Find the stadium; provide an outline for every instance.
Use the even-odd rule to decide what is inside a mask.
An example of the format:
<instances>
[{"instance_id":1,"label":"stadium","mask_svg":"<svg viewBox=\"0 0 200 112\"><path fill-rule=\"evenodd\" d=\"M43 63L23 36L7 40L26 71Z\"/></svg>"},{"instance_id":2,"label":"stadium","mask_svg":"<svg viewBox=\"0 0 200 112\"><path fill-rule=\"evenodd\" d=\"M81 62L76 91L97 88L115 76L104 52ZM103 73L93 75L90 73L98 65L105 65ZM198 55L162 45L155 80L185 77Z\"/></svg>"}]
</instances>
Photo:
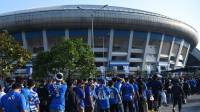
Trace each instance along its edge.
<instances>
[{"instance_id":1,"label":"stadium","mask_svg":"<svg viewBox=\"0 0 200 112\"><path fill-rule=\"evenodd\" d=\"M24 10L6 13L0 15L0 30L7 30L16 40L20 42L21 46L27 49L33 53L33 56L36 56L38 52L47 51L53 46L65 39L71 38L69 39L83 38L84 42L90 45L95 56L95 61L96 65L99 69L105 67L106 71L109 68L119 71L123 71L134 72L139 70L150 71L157 71L170 70L183 67L186 65L189 52L196 47L198 40L198 35L196 30L191 26L178 20L170 18L160 14L134 9L110 6L104 5L105 6L97 5L65 5L63 6L58 6Z\"/></svg>"}]
</instances>

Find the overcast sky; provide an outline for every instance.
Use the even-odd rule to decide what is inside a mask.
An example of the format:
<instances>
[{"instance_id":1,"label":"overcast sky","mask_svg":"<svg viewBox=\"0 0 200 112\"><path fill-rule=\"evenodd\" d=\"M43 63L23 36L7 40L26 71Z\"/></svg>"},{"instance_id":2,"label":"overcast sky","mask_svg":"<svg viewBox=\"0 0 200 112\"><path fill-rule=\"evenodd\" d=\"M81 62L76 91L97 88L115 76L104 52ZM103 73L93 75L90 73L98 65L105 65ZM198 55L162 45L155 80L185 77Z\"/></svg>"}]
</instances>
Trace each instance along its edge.
<instances>
[{"instance_id":1,"label":"overcast sky","mask_svg":"<svg viewBox=\"0 0 200 112\"><path fill-rule=\"evenodd\" d=\"M106 4L112 6L119 6L131 8L144 10L153 12L165 15L166 16L180 20L189 24L195 28L198 32L200 36L200 0L0 0L0 13L2 13L20 10L29 9L33 8L44 7L60 5L71 5L76 4L74 5L81 4L100 5L104 5ZM200 49L200 44L198 44L196 48Z\"/></svg>"}]
</instances>

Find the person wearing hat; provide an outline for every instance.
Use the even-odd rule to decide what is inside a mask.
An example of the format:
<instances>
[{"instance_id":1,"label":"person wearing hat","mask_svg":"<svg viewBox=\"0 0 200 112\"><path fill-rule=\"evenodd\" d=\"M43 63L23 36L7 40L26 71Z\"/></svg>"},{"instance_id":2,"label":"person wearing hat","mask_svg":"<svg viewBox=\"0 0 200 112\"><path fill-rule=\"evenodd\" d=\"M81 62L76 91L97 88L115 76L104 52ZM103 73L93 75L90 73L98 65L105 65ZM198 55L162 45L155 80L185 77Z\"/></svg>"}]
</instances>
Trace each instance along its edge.
<instances>
[{"instance_id":1,"label":"person wearing hat","mask_svg":"<svg viewBox=\"0 0 200 112\"><path fill-rule=\"evenodd\" d=\"M52 83L49 88L50 96L51 96L51 100L49 108L50 112L64 112L65 110L65 93L67 89L67 85L64 83L62 83L63 78L63 74L59 72L59 74L58 72L55 76L56 83Z\"/></svg>"},{"instance_id":2,"label":"person wearing hat","mask_svg":"<svg viewBox=\"0 0 200 112\"><path fill-rule=\"evenodd\" d=\"M21 85L17 83L16 83L12 85L12 90L2 97L2 98L0 102L0 110L4 112L27 112L26 103L25 97L20 93L21 91Z\"/></svg>"}]
</instances>

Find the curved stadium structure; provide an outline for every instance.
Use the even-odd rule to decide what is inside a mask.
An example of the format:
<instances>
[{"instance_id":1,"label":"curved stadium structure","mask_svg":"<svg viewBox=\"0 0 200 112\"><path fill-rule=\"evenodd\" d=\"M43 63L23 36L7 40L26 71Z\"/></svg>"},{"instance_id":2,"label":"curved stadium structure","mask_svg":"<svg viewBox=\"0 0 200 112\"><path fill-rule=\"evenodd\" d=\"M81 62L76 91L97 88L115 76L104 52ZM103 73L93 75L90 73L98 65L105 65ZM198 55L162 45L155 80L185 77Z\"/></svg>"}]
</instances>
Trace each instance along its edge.
<instances>
[{"instance_id":1,"label":"curved stadium structure","mask_svg":"<svg viewBox=\"0 0 200 112\"><path fill-rule=\"evenodd\" d=\"M183 67L185 66L189 52L197 45L198 41L197 31L189 25L183 22L158 14L150 12L127 8L109 6L89 5L67 5L63 6L51 7L26 10L2 14L0 16L0 29L8 30L23 47L31 51L32 53L37 54L38 52L47 51L53 46L65 39L72 39L81 38L92 47L95 57L95 62L97 67L104 66L108 68L113 68L122 71L124 66L129 66L129 70L132 72L139 70L146 70L150 68L155 71L158 67L162 70L168 70Z\"/></svg>"}]
</instances>

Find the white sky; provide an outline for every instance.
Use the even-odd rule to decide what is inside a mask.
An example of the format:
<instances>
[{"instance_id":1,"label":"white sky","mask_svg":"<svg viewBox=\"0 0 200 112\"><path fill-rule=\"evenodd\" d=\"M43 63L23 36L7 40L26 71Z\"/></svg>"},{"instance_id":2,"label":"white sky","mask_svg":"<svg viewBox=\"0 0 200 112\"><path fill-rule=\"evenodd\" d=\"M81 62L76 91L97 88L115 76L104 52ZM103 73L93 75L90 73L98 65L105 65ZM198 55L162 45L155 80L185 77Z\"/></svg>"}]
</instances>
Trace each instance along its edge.
<instances>
[{"instance_id":1,"label":"white sky","mask_svg":"<svg viewBox=\"0 0 200 112\"><path fill-rule=\"evenodd\" d=\"M180 20L189 24L195 28L198 32L200 35L200 0L0 0L0 13L1 13L20 10L27 9L42 7L52 6L61 5L71 5L76 4L74 5L81 4L100 5L104 5L106 4L112 6L119 6L137 9L146 10L144 11L149 11L165 15L166 16ZM198 44L196 48L200 49L200 44Z\"/></svg>"}]
</instances>

